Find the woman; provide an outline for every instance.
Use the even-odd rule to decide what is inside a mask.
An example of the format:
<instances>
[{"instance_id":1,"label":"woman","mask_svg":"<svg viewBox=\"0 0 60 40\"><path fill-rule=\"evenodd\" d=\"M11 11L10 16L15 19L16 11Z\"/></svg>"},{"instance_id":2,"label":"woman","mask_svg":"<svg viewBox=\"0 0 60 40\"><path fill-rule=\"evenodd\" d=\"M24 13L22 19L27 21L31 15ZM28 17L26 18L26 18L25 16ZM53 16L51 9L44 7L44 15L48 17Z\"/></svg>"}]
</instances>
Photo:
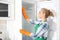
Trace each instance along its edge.
<instances>
[{"instance_id":1,"label":"woman","mask_svg":"<svg viewBox=\"0 0 60 40\"><path fill-rule=\"evenodd\" d=\"M50 16L54 16L52 12L49 10L45 8L41 8L41 9L38 14L38 18L40 19L34 20L30 19L27 15L24 7L22 7L22 13L25 19L32 24L34 24L34 30L35 28L34 33L30 33L24 30L20 30L21 33L31 37L35 40L47 40L48 32L49 27L47 22L47 18Z\"/></svg>"}]
</instances>

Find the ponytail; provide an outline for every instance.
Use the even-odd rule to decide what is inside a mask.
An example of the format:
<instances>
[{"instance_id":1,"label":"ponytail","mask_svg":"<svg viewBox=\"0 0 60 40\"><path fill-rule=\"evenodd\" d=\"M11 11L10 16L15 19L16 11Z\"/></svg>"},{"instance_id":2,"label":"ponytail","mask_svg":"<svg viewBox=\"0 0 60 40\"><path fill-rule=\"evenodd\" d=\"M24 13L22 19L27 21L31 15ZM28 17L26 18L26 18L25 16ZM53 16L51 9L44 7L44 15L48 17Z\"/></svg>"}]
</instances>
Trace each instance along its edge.
<instances>
[{"instance_id":1,"label":"ponytail","mask_svg":"<svg viewBox=\"0 0 60 40\"><path fill-rule=\"evenodd\" d=\"M49 10L45 8L42 8L43 12L44 11L46 19L47 18L50 16L54 17L53 13Z\"/></svg>"},{"instance_id":2,"label":"ponytail","mask_svg":"<svg viewBox=\"0 0 60 40\"><path fill-rule=\"evenodd\" d=\"M54 17L53 13L49 10L48 9L49 15L50 16Z\"/></svg>"}]
</instances>

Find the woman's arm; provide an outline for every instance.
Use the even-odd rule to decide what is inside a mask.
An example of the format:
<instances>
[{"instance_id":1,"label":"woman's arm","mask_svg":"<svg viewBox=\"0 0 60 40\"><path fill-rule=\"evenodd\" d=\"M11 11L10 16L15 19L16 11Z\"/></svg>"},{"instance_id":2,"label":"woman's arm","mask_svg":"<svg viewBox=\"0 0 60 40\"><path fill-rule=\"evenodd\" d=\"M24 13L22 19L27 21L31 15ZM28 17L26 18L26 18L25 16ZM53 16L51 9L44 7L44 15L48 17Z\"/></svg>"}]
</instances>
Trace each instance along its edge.
<instances>
[{"instance_id":1,"label":"woman's arm","mask_svg":"<svg viewBox=\"0 0 60 40\"><path fill-rule=\"evenodd\" d=\"M22 10L22 14L25 19L32 24L35 24L40 23L34 20L30 19L26 13L26 11L23 5Z\"/></svg>"},{"instance_id":2,"label":"woman's arm","mask_svg":"<svg viewBox=\"0 0 60 40\"><path fill-rule=\"evenodd\" d=\"M32 37L34 39L35 38L34 35L35 37L34 33L31 33L23 29L20 29L20 33L27 36Z\"/></svg>"},{"instance_id":3,"label":"woman's arm","mask_svg":"<svg viewBox=\"0 0 60 40\"><path fill-rule=\"evenodd\" d=\"M29 22L30 20L27 14L26 15L26 11L23 5L22 10L22 14L25 19Z\"/></svg>"}]
</instances>

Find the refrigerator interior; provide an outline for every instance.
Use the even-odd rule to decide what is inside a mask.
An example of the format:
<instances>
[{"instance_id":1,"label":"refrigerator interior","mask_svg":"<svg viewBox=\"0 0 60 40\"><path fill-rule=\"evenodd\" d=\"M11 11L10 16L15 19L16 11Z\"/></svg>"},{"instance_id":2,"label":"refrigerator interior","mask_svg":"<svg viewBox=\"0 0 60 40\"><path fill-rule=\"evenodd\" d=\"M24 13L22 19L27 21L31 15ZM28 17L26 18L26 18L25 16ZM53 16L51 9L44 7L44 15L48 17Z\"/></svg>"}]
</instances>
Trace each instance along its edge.
<instances>
[{"instance_id":1,"label":"refrigerator interior","mask_svg":"<svg viewBox=\"0 0 60 40\"><path fill-rule=\"evenodd\" d=\"M24 6L26 10L26 12L29 17L29 18L34 19L35 19L35 4L33 3L26 2L22 1L22 6ZM33 26L33 25L29 23L22 17L22 28L30 32L33 32L34 27ZM33 40L31 38L24 35L23 34L22 40Z\"/></svg>"}]
</instances>

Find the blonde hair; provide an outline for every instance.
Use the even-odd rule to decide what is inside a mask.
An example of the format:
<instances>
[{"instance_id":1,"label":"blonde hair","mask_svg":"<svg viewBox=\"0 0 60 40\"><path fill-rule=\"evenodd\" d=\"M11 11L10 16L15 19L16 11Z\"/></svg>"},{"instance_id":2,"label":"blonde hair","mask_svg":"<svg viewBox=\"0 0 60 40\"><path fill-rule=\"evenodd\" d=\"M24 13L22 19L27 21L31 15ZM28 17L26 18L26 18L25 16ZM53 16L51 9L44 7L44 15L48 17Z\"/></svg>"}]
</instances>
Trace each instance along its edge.
<instances>
[{"instance_id":1,"label":"blonde hair","mask_svg":"<svg viewBox=\"0 0 60 40\"><path fill-rule=\"evenodd\" d=\"M45 17L48 18L50 16L54 17L53 13L49 10L45 8L42 8L43 12L45 13Z\"/></svg>"}]
</instances>

